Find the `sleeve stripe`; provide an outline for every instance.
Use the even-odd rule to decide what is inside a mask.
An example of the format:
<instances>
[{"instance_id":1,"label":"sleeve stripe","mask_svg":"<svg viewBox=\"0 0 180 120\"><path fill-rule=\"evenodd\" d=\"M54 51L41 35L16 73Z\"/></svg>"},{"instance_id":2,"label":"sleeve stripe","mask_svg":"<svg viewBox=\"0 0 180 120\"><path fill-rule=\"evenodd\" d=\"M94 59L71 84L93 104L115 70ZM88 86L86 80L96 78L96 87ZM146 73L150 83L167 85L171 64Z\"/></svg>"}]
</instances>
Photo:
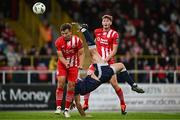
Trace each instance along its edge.
<instances>
[{"instance_id":1,"label":"sleeve stripe","mask_svg":"<svg viewBox=\"0 0 180 120\"><path fill-rule=\"evenodd\" d=\"M110 30L107 35L107 38L110 38L111 37L111 33L114 31Z\"/></svg>"},{"instance_id":2,"label":"sleeve stripe","mask_svg":"<svg viewBox=\"0 0 180 120\"><path fill-rule=\"evenodd\" d=\"M113 38L114 34L116 34L115 30L114 32L113 30L112 36Z\"/></svg>"}]
</instances>

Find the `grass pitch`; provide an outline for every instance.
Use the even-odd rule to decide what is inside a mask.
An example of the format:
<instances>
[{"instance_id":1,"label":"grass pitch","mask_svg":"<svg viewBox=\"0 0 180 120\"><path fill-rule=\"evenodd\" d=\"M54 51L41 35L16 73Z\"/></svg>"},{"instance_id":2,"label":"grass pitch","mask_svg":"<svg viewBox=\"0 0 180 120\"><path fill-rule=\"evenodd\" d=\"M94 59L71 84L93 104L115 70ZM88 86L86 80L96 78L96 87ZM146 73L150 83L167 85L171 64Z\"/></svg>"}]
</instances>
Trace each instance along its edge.
<instances>
[{"instance_id":1,"label":"grass pitch","mask_svg":"<svg viewBox=\"0 0 180 120\"><path fill-rule=\"evenodd\" d=\"M17 111L4 111L6 112L1 111L0 114L0 120L62 120L66 119L71 120L180 120L180 113L144 113L140 112L136 113L134 112L130 112L126 115L121 115L121 113L119 112L89 112L88 114L92 116L92 117L87 118L83 117L80 116L78 112L71 112L71 118L66 118L62 115L56 115L55 116L54 111Z\"/></svg>"}]
</instances>

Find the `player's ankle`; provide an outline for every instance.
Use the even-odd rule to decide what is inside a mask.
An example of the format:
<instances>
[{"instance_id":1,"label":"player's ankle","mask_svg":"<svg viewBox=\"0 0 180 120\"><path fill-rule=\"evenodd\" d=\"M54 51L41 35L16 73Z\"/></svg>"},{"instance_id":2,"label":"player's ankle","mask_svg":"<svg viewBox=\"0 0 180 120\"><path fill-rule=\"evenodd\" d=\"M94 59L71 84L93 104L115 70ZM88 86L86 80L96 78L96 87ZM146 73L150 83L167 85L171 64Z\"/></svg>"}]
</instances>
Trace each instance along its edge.
<instances>
[{"instance_id":1,"label":"player's ankle","mask_svg":"<svg viewBox=\"0 0 180 120\"><path fill-rule=\"evenodd\" d=\"M88 103L84 103L83 106L88 106Z\"/></svg>"},{"instance_id":2,"label":"player's ankle","mask_svg":"<svg viewBox=\"0 0 180 120\"><path fill-rule=\"evenodd\" d=\"M64 111L69 111L69 108L65 108Z\"/></svg>"},{"instance_id":3,"label":"player's ankle","mask_svg":"<svg viewBox=\"0 0 180 120\"><path fill-rule=\"evenodd\" d=\"M84 32L88 29L84 28L81 28L80 31L82 32Z\"/></svg>"},{"instance_id":4,"label":"player's ankle","mask_svg":"<svg viewBox=\"0 0 180 120\"><path fill-rule=\"evenodd\" d=\"M85 32L87 30L88 26L87 24L83 24L79 25L81 26L80 30L81 32Z\"/></svg>"},{"instance_id":5,"label":"player's ankle","mask_svg":"<svg viewBox=\"0 0 180 120\"><path fill-rule=\"evenodd\" d=\"M58 106L55 108L60 109L61 109L61 106Z\"/></svg>"}]
</instances>

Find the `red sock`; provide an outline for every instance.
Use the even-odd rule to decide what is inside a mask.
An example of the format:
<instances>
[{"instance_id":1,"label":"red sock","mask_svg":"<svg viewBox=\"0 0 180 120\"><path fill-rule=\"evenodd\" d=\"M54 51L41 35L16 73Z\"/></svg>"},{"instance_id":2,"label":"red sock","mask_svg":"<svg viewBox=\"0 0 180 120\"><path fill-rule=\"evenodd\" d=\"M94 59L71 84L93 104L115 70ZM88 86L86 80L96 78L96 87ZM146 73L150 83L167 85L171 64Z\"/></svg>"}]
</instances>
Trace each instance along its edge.
<instances>
[{"instance_id":1,"label":"red sock","mask_svg":"<svg viewBox=\"0 0 180 120\"><path fill-rule=\"evenodd\" d=\"M62 101L63 99L63 95L64 89L62 88L57 88L56 91L56 106L61 106Z\"/></svg>"},{"instance_id":2,"label":"red sock","mask_svg":"<svg viewBox=\"0 0 180 120\"><path fill-rule=\"evenodd\" d=\"M66 98L65 108L69 109L69 108L74 96L74 91L67 91Z\"/></svg>"},{"instance_id":3,"label":"red sock","mask_svg":"<svg viewBox=\"0 0 180 120\"><path fill-rule=\"evenodd\" d=\"M90 93L86 93L88 94L84 95L84 104L88 106L88 104Z\"/></svg>"},{"instance_id":4,"label":"red sock","mask_svg":"<svg viewBox=\"0 0 180 120\"><path fill-rule=\"evenodd\" d=\"M125 105L124 97L123 94L123 90L122 92L121 88L117 90L116 89L116 94L117 94L121 103L121 105Z\"/></svg>"}]
</instances>

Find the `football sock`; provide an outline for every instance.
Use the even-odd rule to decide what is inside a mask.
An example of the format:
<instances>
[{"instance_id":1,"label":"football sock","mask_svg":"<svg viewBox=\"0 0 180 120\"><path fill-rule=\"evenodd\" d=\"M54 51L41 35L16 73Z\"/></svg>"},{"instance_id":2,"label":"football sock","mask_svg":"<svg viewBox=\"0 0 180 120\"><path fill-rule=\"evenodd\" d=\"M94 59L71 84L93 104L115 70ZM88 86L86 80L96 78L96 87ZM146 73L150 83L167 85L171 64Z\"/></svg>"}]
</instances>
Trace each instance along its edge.
<instances>
[{"instance_id":1,"label":"football sock","mask_svg":"<svg viewBox=\"0 0 180 120\"><path fill-rule=\"evenodd\" d=\"M120 87L117 91L116 89L116 94L117 94L119 99L121 103L121 105L125 105L124 97L123 92L121 88Z\"/></svg>"},{"instance_id":2,"label":"football sock","mask_svg":"<svg viewBox=\"0 0 180 120\"><path fill-rule=\"evenodd\" d=\"M132 88L135 84L136 86L136 84L127 71L121 71L123 72L119 72L119 76L121 80L122 79L125 80Z\"/></svg>"},{"instance_id":3,"label":"football sock","mask_svg":"<svg viewBox=\"0 0 180 120\"><path fill-rule=\"evenodd\" d=\"M91 35L87 29L84 28L81 30L87 42L88 46L94 46L95 44L94 40Z\"/></svg>"},{"instance_id":4,"label":"football sock","mask_svg":"<svg viewBox=\"0 0 180 120\"><path fill-rule=\"evenodd\" d=\"M63 98L63 94L64 90L63 88L57 88L56 91L56 106L61 106Z\"/></svg>"},{"instance_id":5,"label":"football sock","mask_svg":"<svg viewBox=\"0 0 180 120\"><path fill-rule=\"evenodd\" d=\"M68 109L70 108L70 105L74 97L74 91L67 91L66 98L65 108Z\"/></svg>"},{"instance_id":6,"label":"football sock","mask_svg":"<svg viewBox=\"0 0 180 120\"><path fill-rule=\"evenodd\" d=\"M86 93L88 94L84 95L84 104L87 105L88 105L90 93Z\"/></svg>"}]
</instances>

